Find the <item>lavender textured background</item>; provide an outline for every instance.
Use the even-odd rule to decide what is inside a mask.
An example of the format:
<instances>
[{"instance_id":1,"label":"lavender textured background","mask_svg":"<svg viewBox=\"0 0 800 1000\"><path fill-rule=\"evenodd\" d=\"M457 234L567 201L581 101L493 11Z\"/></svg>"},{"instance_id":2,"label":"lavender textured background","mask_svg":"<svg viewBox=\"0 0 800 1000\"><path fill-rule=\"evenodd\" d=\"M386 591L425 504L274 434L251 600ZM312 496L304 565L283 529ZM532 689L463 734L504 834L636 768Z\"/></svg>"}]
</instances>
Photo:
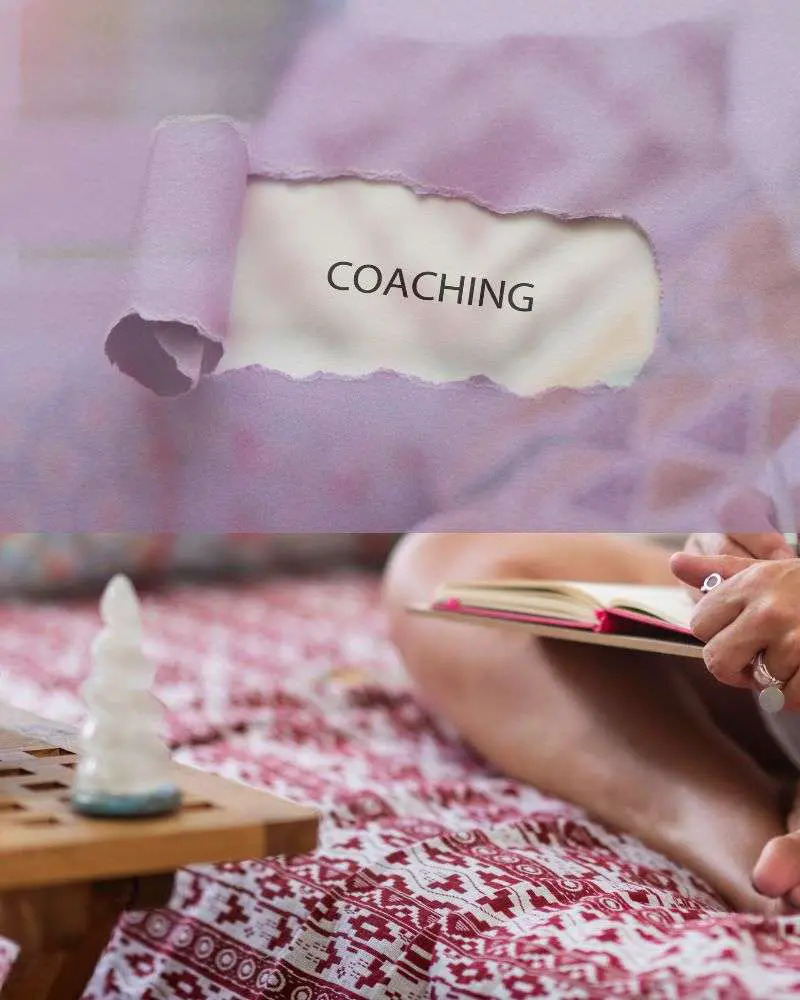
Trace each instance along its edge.
<instances>
[{"instance_id":1,"label":"lavender textured background","mask_svg":"<svg viewBox=\"0 0 800 1000\"><path fill-rule=\"evenodd\" d=\"M715 21L675 23L637 36L593 35L590 21L576 37L542 35L533 12L504 22L502 4L479 4L452 20L455 37L420 38L424 9L412 3L403 27L343 15L308 34L265 116L247 126L206 119L164 124L151 150L151 120L44 118L22 102L2 138L14 152L15 176L0 191L0 300L3 328L1 460L6 465L0 507L8 530L311 531L402 531L417 523L477 530L690 530L715 526L720 497L747 489L767 456L789 433L800 415L796 344L800 280L791 254L797 243L797 100L791 51L800 29L796 8L773 0L758 5L736 4ZM543 209L572 216L613 215L634 219L651 238L662 281L663 303L658 347L644 373L629 390L557 391L527 401L480 382L434 388L386 372L354 382L328 377L301 382L258 369L210 376L224 341L238 219L247 174L307 179L349 175L398 180L420 190L467 197L498 212ZM103 336L111 359L150 388L119 374L103 356ZM149 322L115 324L136 310ZM42 250L57 244L71 248L61 257ZM456 37L466 17L472 37Z\"/></svg>"}]
</instances>

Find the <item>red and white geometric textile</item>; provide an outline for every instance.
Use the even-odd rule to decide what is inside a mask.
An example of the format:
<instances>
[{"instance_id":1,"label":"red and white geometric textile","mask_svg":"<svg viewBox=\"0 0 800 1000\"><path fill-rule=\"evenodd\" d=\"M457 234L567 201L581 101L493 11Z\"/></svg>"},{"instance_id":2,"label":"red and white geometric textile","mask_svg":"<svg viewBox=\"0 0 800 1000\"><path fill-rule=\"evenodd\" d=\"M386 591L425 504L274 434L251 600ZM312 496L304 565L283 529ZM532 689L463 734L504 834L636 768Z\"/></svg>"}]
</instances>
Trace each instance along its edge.
<instances>
[{"instance_id":1,"label":"red and white geometric textile","mask_svg":"<svg viewBox=\"0 0 800 1000\"><path fill-rule=\"evenodd\" d=\"M159 692L169 710L169 733L181 760L321 806L325 817L319 850L310 856L197 867L181 874L170 909L123 918L87 992L87 1000L349 1000L356 997L419 1000L636 997L724 1000L789 998L800 992L800 916L772 920L732 914L694 876L638 843L591 822L579 811L493 772L419 706L385 637L376 579L344 575L313 580L276 580L255 586L184 589L144 599L150 651L160 661ZM87 647L98 625L95 604L24 606L0 605L0 697L58 719L77 722L83 713L76 689L88 666Z\"/></svg>"}]
</instances>

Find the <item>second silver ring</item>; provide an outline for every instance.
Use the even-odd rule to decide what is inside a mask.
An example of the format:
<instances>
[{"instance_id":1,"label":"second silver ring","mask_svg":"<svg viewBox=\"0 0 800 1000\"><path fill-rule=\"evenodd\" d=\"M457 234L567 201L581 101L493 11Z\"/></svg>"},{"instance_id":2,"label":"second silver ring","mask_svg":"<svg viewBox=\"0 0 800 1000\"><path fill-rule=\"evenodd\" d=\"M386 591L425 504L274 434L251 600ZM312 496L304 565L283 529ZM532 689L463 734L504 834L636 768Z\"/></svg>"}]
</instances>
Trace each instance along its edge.
<instances>
[{"instance_id":1,"label":"second silver ring","mask_svg":"<svg viewBox=\"0 0 800 1000\"><path fill-rule=\"evenodd\" d=\"M781 711L785 705L785 698L784 691L785 683L772 675L765 663L763 650L751 661L753 669L753 679L760 689L758 696L759 705L766 713L773 714Z\"/></svg>"}]
</instances>

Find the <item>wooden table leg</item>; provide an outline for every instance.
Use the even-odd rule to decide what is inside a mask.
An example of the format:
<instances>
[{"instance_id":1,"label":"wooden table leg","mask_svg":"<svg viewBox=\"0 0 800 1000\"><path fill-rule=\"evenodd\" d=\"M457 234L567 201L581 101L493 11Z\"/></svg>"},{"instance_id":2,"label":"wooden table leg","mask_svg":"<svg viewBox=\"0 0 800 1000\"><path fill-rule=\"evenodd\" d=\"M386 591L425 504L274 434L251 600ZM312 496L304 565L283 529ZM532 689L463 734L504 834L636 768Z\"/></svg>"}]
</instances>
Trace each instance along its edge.
<instances>
[{"instance_id":1,"label":"wooden table leg","mask_svg":"<svg viewBox=\"0 0 800 1000\"><path fill-rule=\"evenodd\" d=\"M139 879L131 878L88 884L76 884L7 893L0 897L0 934L20 944L20 952L3 987L2 1000L80 1000L122 912L129 908L152 908L167 905L172 887L173 875L159 875Z\"/></svg>"}]
</instances>

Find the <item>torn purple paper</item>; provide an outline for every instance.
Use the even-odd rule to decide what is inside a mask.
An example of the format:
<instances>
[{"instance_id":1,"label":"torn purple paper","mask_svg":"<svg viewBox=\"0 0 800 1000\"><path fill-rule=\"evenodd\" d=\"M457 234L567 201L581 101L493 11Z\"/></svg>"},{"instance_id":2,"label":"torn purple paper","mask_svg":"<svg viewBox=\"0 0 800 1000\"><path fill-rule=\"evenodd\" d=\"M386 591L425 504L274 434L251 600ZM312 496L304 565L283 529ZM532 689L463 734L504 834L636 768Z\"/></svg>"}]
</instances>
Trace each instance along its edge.
<instances>
[{"instance_id":1,"label":"torn purple paper","mask_svg":"<svg viewBox=\"0 0 800 1000\"><path fill-rule=\"evenodd\" d=\"M711 527L722 489L749 480L800 417L797 344L800 286L792 254L797 238L793 66L733 15L710 22L668 25L635 37L538 37L535 20L503 38L502 4L469 8L483 29L476 42L414 39L341 21L307 40L268 115L248 134L246 167L238 174L239 195L219 176L241 153L234 130L217 123L219 144L195 147L171 190L175 194L174 233L157 211L130 266L74 261L59 268L20 259L20 281L5 317L8 328L36 331L36 350L14 341L1 376L9 403L1 445L12 473L4 499L6 523L21 530L407 530L417 523L475 530L693 530ZM349 176L396 179L419 189L470 198L501 213L543 208L570 215L617 214L637 221L652 241L662 283L662 313L656 353L634 386L624 390L556 391L529 401L479 382L430 388L388 373L350 382L330 376L300 381L259 369L202 377L224 347L238 204L247 174L304 179ZM106 364L101 342L106 330L137 308L147 323L186 323L193 345L164 336L161 326L110 348L132 373L146 364L141 345L148 343L160 372L144 382L172 399L159 399ZM231 267L207 287L199 285L195 265L167 280L157 264L163 246L188 248L202 264L216 254ZM137 174L110 143L96 200L131 193L125 185ZM764 71L786 81L780 102L755 115L752 94L764 94ZM139 190L145 205L162 201L161 180L152 170ZM143 290L126 299L115 285L122 272ZM56 224L31 217L23 235ZM89 199L68 221L93 217ZM778 7L765 2L751 16L764 19ZM35 413L24 428L8 414Z\"/></svg>"},{"instance_id":2,"label":"torn purple paper","mask_svg":"<svg viewBox=\"0 0 800 1000\"><path fill-rule=\"evenodd\" d=\"M468 46L363 34L346 21L330 25L309 38L270 113L245 136L230 121L169 121L158 131L144 192L129 308L108 338L107 353L113 362L161 395L185 392L216 366L224 346L247 177L315 181L347 176L395 181L422 193L464 198L503 215L541 210L571 219L602 216L632 220L653 240L659 267L668 269L702 229L723 227L748 184L727 142L722 78L730 31L726 24L669 25L631 39L513 36ZM684 108L678 119L663 93L664 79L672 80L670 99ZM408 82L399 91L394 82L405 74ZM365 229L368 246L378 240ZM391 338L391 329L375 335Z\"/></svg>"},{"instance_id":3,"label":"torn purple paper","mask_svg":"<svg viewBox=\"0 0 800 1000\"><path fill-rule=\"evenodd\" d=\"M213 372L222 357L233 285L233 275L249 166L245 129L228 120L208 117L164 122L155 133L137 225L127 314L111 329L105 346L109 359L123 371L160 395L172 397L196 385L201 376Z\"/></svg>"}]
</instances>

